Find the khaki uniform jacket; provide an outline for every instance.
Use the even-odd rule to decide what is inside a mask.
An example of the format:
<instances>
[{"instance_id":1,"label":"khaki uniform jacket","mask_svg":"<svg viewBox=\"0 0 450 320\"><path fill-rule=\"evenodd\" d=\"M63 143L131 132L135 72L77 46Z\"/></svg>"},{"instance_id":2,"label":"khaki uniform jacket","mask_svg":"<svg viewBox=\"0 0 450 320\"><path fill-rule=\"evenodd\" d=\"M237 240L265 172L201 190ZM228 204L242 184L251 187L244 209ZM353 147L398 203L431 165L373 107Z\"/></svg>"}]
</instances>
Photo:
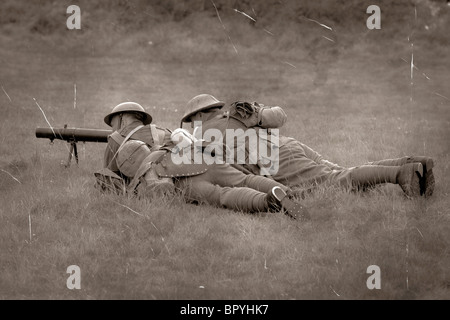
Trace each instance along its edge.
<instances>
[{"instance_id":1,"label":"khaki uniform jacket","mask_svg":"<svg viewBox=\"0 0 450 320\"><path fill-rule=\"evenodd\" d=\"M115 158L117 152L120 146L119 143L110 137L108 137L108 144L104 156L104 167L109 169L115 173L120 174L120 171L117 166ZM155 139L153 138L151 129L150 125L147 125L135 132L130 138L130 140L139 140L145 142L150 148L155 146ZM157 131L159 136L159 139L161 146L169 147L173 144L170 137L171 135L171 130L157 127ZM121 136L125 137L134 129L138 126L143 124L141 122L137 121L117 131L121 134Z\"/></svg>"},{"instance_id":2,"label":"khaki uniform jacket","mask_svg":"<svg viewBox=\"0 0 450 320\"><path fill-rule=\"evenodd\" d=\"M268 117L252 124L241 120L238 115L233 116L229 116L227 109L221 118L215 118L202 123L202 136L208 129L217 129L223 134L223 142L227 144L226 137L226 130L228 129L245 131L253 128L258 136L261 130L265 131L269 137L267 141L267 150L272 150L273 146L270 137L270 129L279 128L283 126L287 119L287 117L283 109L277 106L278 107L264 107L264 111ZM260 158L258 152L258 146L250 144L249 139L245 139L245 163L238 163L239 148L238 144L239 138L233 144L234 150L232 150L234 157L234 162L242 171L249 172L256 175L260 175L260 166L258 162ZM226 153L226 147L224 151ZM259 111L261 112L262 107Z\"/></svg>"}]
</instances>

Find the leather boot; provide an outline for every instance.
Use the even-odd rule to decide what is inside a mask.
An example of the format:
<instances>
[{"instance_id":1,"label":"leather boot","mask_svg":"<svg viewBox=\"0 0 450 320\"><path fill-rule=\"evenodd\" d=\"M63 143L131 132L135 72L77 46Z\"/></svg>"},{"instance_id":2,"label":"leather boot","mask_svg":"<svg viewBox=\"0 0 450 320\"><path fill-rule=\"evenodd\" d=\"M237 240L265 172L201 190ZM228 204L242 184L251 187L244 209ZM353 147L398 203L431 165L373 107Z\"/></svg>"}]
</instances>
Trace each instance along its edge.
<instances>
[{"instance_id":1,"label":"leather boot","mask_svg":"<svg viewBox=\"0 0 450 320\"><path fill-rule=\"evenodd\" d=\"M400 166L409 163L421 163L423 167L423 175L419 178L420 188L420 195L427 197L433 195L435 185L435 181L433 172L434 162L431 157L421 156L407 156L402 158L390 159L386 159L378 161L370 162L371 165L396 166Z\"/></svg>"},{"instance_id":2,"label":"leather boot","mask_svg":"<svg viewBox=\"0 0 450 320\"><path fill-rule=\"evenodd\" d=\"M358 188L362 187L362 188L374 186L377 184L388 183L399 184L402 189L408 197L416 196L420 195L420 184L419 180L423 173L423 167L421 163L408 163L401 166L365 165L351 169L351 175L352 185Z\"/></svg>"},{"instance_id":3,"label":"leather boot","mask_svg":"<svg viewBox=\"0 0 450 320\"><path fill-rule=\"evenodd\" d=\"M305 221L310 220L310 215L308 211L305 207L300 204L295 202L288 197L286 192L281 188L275 185L267 195L267 201L271 210L278 211L284 210L287 215L294 219L298 219L301 221Z\"/></svg>"},{"instance_id":4,"label":"leather boot","mask_svg":"<svg viewBox=\"0 0 450 320\"><path fill-rule=\"evenodd\" d=\"M421 195L420 183L420 179L423 175L423 167L421 163L408 163L402 166L401 165L399 172L397 176L397 182L408 197L415 197Z\"/></svg>"},{"instance_id":5,"label":"leather boot","mask_svg":"<svg viewBox=\"0 0 450 320\"><path fill-rule=\"evenodd\" d=\"M389 183L397 184L397 176L401 166L394 166L372 165L364 165L362 166L356 167L349 169L351 170L350 177L352 186L358 189L363 188L372 187L378 184Z\"/></svg>"},{"instance_id":6,"label":"leather boot","mask_svg":"<svg viewBox=\"0 0 450 320\"><path fill-rule=\"evenodd\" d=\"M426 197L428 197L432 195L434 191L435 184L435 180L432 168L434 167L434 162L432 158L424 156L412 156L408 158L407 163L420 162L423 167L423 175L419 178L420 182L420 194Z\"/></svg>"}]
</instances>

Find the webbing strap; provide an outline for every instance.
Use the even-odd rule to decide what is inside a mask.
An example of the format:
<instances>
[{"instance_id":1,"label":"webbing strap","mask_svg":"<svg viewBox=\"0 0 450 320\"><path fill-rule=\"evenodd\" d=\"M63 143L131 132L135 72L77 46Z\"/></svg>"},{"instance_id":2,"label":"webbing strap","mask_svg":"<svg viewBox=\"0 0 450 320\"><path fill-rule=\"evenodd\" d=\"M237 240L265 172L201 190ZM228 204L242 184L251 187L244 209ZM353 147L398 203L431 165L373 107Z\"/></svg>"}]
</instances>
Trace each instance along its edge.
<instances>
[{"instance_id":1,"label":"webbing strap","mask_svg":"<svg viewBox=\"0 0 450 320\"><path fill-rule=\"evenodd\" d=\"M122 143L124 138L121 134L116 131L115 131L109 136L120 146Z\"/></svg>"},{"instance_id":2,"label":"webbing strap","mask_svg":"<svg viewBox=\"0 0 450 320\"><path fill-rule=\"evenodd\" d=\"M145 126L143 125L141 125L135 128L131 131L130 132L124 139L117 152L115 153L117 154L122 149L124 145L129 139L133 134L143 127Z\"/></svg>"},{"instance_id":3,"label":"webbing strap","mask_svg":"<svg viewBox=\"0 0 450 320\"><path fill-rule=\"evenodd\" d=\"M120 144L119 148L118 149L113 156L108 166L115 160L117 155L122 148L126 141L137 131L141 128L145 126L144 125L140 125L132 130L124 139L121 143L120 140L119 136L122 137L117 131L113 132L110 136L115 141Z\"/></svg>"},{"instance_id":4,"label":"webbing strap","mask_svg":"<svg viewBox=\"0 0 450 320\"><path fill-rule=\"evenodd\" d=\"M152 124L150 125L151 129L151 132L154 143L153 147L151 148L154 150L158 150L161 146L161 145L158 132L156 125Z\"/></svg>"}]
</instances>

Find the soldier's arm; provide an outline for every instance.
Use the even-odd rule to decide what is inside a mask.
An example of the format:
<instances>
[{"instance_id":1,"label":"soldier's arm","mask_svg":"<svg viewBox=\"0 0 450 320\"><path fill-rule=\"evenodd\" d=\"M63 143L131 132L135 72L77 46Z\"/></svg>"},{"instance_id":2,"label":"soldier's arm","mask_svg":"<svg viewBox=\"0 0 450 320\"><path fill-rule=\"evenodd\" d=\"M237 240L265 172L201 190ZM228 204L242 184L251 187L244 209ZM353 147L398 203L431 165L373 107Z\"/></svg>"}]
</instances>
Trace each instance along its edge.
<instances>
[{"instance_id":1,"label":"soldier's arm","mask_svg":"<svg viewBox=\"0 0 450 320\"><path fill-rule=\"evenodd\" d=\"M112 171L117 174L121 173L120 172L117 166L115 159L115 155L118 149L118 145L113 140L112 142L110 137L109 139L108 137L109 141L105 150L104 157L104 162L103 167L108 169Z\"/></svg>"}]
</instances>

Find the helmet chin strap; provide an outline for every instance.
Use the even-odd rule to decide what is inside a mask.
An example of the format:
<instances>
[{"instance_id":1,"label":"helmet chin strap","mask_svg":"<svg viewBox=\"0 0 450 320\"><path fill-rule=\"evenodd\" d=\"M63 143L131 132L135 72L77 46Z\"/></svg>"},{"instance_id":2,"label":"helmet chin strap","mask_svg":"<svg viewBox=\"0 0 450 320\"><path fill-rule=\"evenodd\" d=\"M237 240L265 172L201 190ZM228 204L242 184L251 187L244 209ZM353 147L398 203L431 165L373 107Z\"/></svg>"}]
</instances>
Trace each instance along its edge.
<instances>
[{"instance_id":1,"label":"helmet chin strap","mask_svg":"<svg viewBox=\"0 0 450 320\"><path fill-rule=\"evenodd\" d=\"M139 119L134 115L136 114L128 112L124 112L120 114L120 122L121 128L122 128L129 125L130 124L135 121Z\"/></svg>"},{"instance_id":2,"label":"helmet chin strap","mask_svg":"<svg viewBox=\"0 0 450 320\"><path fill-rule=\"evenodd\" d=\"M120 130L122 128L123 118L122 120L123 114L122 112L119 116L119 120L118 127Z\"/></svg>"}]
</instances>

